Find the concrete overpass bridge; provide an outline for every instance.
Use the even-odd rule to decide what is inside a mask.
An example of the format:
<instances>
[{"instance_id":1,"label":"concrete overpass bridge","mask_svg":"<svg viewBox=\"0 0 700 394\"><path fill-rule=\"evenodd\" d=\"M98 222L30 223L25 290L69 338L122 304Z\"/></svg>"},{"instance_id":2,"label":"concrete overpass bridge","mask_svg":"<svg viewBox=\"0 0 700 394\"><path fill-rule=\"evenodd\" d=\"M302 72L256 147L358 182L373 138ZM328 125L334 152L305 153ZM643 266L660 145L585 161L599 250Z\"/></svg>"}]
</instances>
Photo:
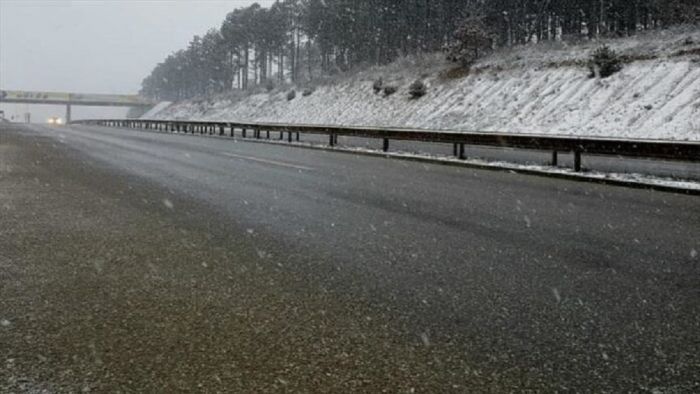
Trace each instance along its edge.
<instances>
[{"instance_id":1,"label":"concrete overpass bridge","mask_svg":"<svg viewBox=\"0 0 700 394\"><path fill-rule=\"evenodd\" d=\"M13 103L36 104L59 105L66 105L66 122L71 122L71 106L75 105L90 106L134 107L152 107L157 103L137 95L88 94L82 93L51 92L31 91L0 90L0 103Z\"/></svg>"}]
</instances>

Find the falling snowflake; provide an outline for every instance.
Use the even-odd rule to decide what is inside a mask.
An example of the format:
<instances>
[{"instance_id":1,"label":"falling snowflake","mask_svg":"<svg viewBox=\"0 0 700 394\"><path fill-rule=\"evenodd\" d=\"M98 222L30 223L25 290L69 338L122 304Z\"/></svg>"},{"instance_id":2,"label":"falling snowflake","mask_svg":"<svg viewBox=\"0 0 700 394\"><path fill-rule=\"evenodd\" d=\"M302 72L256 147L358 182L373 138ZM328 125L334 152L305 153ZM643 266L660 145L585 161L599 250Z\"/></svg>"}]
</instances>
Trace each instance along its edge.
<instances>
[{"instance_id":1,"label":"falling snowflake","mask_svg":"<svg viewBox=\"0 0 700 394\"><path fill-rule=\"evenodd\" d=\"M559 303L561 302L561 296L559 290L556 288L552 288L552 292L558 304Z\"/></svg>"},{"instance_id":2,"label":"falling snowflake","mask_svg":"<svg viewBox=\"0 0 700 394\"><path fill-rule=\"evenodd\" d=\"M421 339L423 343L426 347L429 346L430 346L430 341L427 333L422 333L421 335Z\"/></svg>"}]
</instances>

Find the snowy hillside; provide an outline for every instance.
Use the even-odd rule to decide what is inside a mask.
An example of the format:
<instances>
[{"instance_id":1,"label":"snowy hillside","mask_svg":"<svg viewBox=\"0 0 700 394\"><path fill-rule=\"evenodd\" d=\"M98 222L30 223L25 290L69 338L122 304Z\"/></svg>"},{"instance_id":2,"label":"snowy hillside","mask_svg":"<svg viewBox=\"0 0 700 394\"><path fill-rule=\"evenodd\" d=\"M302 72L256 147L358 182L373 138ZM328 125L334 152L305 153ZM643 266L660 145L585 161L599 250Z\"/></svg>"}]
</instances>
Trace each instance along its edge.
<instances>
[{"instance_id":1,"label":"snowy hillside","mask_svg":"<svg viewBox=\"0 0 700 394\"><path fill-rule=\"evenodd\" d=\"M693 140L700 140L700 30L686 30L605 42L631 60L621 72L606 79L590 78L584 63L591 50L603 44L588 42L568 47L562 43L537 45L495 53L479 62L468 75L457 73L437 54L418 58L402 59L390 65L368 69L340 77L333 82L318 86L312 95L303 97L298 86L296 98L288 102L287 93L292 87L225 98L177 103L156 114L156 118L274 122L350 125L398 126L423 128L607 136ZM427 96L411 101L407 87L421 76L429 87ZM398 92L388 97L374 94L371 83L380 77L388 84L398 86Z\"/></svg>"}]
</instances>

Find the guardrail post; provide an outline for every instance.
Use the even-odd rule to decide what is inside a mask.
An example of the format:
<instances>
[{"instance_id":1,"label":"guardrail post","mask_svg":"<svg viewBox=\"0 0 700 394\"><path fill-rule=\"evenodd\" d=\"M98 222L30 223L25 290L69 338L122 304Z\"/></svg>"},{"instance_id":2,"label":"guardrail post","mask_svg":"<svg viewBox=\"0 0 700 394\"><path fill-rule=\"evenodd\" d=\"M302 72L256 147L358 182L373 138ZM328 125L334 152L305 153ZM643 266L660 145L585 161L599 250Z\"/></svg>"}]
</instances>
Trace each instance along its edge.
<instances>
[{"instance_id":1,"label":"guardrail post","mask_svg":"<svg viewBox=\"0 0 700 394\"><path fill-rule=\"evenodd\" d=\"M290 130L288 133L288 142L291 143L293 139L292 137L292 133Z\"/></svg>"},{"instance_id":2,"label":"guardrail post","mask_svg":"<svg viewBox=\"0 0 700 394\"><path fill-rule=\"evenodd\" d=\"M225 132L225 127L224 125L220 125L220 136L223 136Z\"/></svg>"},{"instance_id":3,"label":"guardrail post","mask_svg":"<svg viewBox=\"0 0 700 394\"><path fill-rule=\"evenodd\" d=\"M460 143L459 146L459 158L460 160L464 160L466 159L465 150L465 145L464 143Z\"/></svg>"},{"instance_id":4,"label":"guardrail post","mask_svg":"<svg viewBox=\"0 0 700 394\"><path fill-rule=\"evenodd\" d=\"M228 124L228 126L230 129L230 137L234 137L234 128L232 124Z\"/></svg>"},{"instance_id":5,"label":"guardrail post","mask_svg":"<svg viewBox=\"0 0 700 394\"><path fill-rule=\"evenodd\" d=\"M329 144L331 147L335 146L335 139L333 134L329 134Z\"/></svg>"},{"instance_id":6,"label":"guardrail post","mask_svg":"<svg viewBox=\"0 0 700 394\"><path fill-rule=\"evenodd\" d=\"M279 133L279 139L281 142L284 138L284 133L285 132L281 131Z\"/></svg>"},{"instance_id":7,"label":"guardrail post","mask_svg":"<svg viewBox=\"0 0 700 394\"><path fill-rule=\"evenodd\" d=\"M459 144L455 143L453 145L453 155L454 157L458 157L458 145Z\"/></svg>"},{"instance_id":8,"label":"guardrail post","mask_svg":"<svg viewBox=\"0 0 700 394\"><path fill-rule=\"evenodd\" d=\"M242 138L246 138L247 130L244 126L242 129Z\"/></svg>"},{"instance_id":9,"label":"guardrail post","mask_svg":"<svg viewBox=\"0 0 700 394\"><path fill-rule=\"evenodd\" d=\"M268 139L269 141L270 137L270 132L268 129L266 132L266 139Z\"/></svg>"},{"instance_id":10,"label":"guardrail post","mask_svg":"<svg viewBox=\"0 0 700 394\"><path fill-rule=\"evenodd\" d=\"M384 138L383 141L383 150L384 152L388 152L389 148L389 140L388 138Z\"/></svg>"},{"instance_id":11,"label":"guardrail post","mask_svg":"<svg viewBox=\"0 0 700 394\"><path fill-rule=\"evenodd\" d=\"M558 166L558 152L553 150L552 155L551 165L555 167Z\"/></svg>"},{"instance_id":12,"label":"guardrail post","mask_svg":"<svg viewBox=\"0 0 700 394\"><path fill-rule=\"evenodd\" d=\"M574 152L574 171L576 172L580 172L582 167L581 156L581 151L578 149L577 148Z\"/></svg>"},{"instance_id":13,"label":"guardrail post","mask_svg":"<svg viewBox=\"0 0 700 394\"><path fill-rule=\"evenodd\" d=\"M296 132L296 141L299 142L300 140L300 133L298 132Z\"/></svg>"}]
</instances>

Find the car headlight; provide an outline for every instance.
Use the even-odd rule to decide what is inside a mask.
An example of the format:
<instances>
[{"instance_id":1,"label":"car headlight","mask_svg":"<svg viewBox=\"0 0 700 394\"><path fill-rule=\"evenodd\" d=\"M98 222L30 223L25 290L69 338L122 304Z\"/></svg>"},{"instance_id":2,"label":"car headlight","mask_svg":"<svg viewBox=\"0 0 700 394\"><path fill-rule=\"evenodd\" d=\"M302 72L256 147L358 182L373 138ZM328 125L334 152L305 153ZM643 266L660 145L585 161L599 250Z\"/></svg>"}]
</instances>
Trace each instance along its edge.
<instances>
[{"instance_id":1,"label":"car headlight","mask_svg":"<svg viewBox=\"0 0 700 394\"><path fill-rule=\"evenodd\" d=\"M49 118L47 122L49 124L53 124L55 123L55 119L53 118Z\"/></svg>"}]
</instances>

